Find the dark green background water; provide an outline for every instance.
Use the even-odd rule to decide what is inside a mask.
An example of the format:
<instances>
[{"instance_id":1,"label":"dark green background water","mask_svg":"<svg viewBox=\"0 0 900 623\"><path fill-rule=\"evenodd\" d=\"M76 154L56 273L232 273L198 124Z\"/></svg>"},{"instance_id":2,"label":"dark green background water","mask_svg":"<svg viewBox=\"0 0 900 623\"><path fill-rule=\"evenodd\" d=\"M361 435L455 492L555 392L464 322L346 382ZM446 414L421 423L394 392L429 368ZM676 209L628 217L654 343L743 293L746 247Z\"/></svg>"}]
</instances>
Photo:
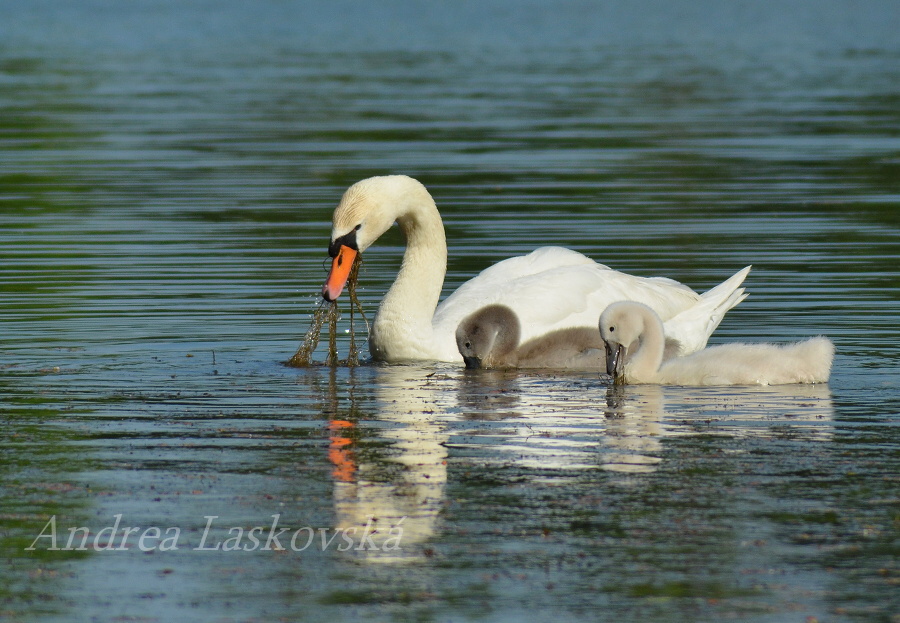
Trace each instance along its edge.
<instances>
[{"instance_id":1,"label":"dark green background water","mask_svg":"<svg viewBox=\"0 0 900 623\"><path fill-rule=\"evenodd\" d=\"M437 620L897 621L898 603L900 348L900 9L896 2L459 2L2 2L0 6L0 459L0 618L12 620ZM446 292L498 259L546 244L567 245L628 273L670 276L703 291L749 263L748 300L729 314L712 340L783 340L826 333L839 349L829 387L743 389L630 388L612 395L595 375L468 374L450 365L293 370L280 365L298 346L318 301L333 209L346 186L382 172L413 174L430 188L445 219L451 253ZM368 519L406 520L403 552L389 557L311 548L303 552L199 552L205 516L215 516L220 541L231 526L268 526L277 512L284 526L332 530ZM180 527L182 548L173 552L25 551L53 515L64 539L70 526L109 527L118 513L124 526ZM367 252L359 285L370 318L398 268L403 241L391 233Z\"/></svg>"}]
</instances>

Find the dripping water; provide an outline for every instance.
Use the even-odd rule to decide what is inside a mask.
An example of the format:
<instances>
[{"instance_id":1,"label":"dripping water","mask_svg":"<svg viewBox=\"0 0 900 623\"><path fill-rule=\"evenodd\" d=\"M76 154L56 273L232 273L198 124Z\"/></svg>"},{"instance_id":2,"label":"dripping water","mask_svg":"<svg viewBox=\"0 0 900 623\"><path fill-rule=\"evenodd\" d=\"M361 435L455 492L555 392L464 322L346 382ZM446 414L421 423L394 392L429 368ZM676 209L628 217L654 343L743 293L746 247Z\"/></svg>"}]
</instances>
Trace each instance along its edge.
<instances>
[{"instance_id":1,"label":"dripping water","mask_svg":"<svg viewBox=\"0 0 900 623\"><path fill-rule=\"evenodd\" d=\"M339 316L338 301L327 303L323 302L315 311L310 325L299 348L285 364L294 367L308 367L316 364L312 360L312 356L319 344L322 329L328 322L329 342L325 365L334 366L345 364L351 366L359 366L359 348L356 343L355 336L355 322L354 309L358 310L368 330L368 325L356 292L361 255L357 255L348 278L348 291L350 302L350 346L347 360L341 361L338 356L337 345L337 323Z\"/></svg>"}]
</instances>

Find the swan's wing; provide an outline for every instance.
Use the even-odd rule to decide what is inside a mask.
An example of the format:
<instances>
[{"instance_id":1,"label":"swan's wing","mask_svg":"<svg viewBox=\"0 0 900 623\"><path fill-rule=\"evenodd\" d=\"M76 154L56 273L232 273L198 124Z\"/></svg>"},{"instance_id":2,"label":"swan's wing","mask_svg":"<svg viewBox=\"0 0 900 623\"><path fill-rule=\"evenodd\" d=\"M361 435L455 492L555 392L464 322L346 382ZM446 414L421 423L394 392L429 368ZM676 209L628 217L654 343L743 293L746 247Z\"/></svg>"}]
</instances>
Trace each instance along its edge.
<instances>
[{"instance_id":1,"label":"swan's wing","mask_svg":"<svg viewBox=\"0 0 900 623\"><path fill-rule=\"evenodd\" d=\"M615 271L576 252L555 247L546 247L527 255L509 259L494 265L463 285L439 306L434 317L435 333L442 341L446 335L451 339L460 321L468 315L486 305L496 303L507 305L517 314L522 325L522 342L556 329L581 326L595 327L600 314L609 303L621 300L635 300L649 305L664 319L670 318L699 301L699 295L686 286L669 279L636 277Z\"/></svg>"},{"instance_id":2,"label":"swan's wing","mask_svg":"<svg viewBox=\"0 0 900 623\"><path fill-rule=\"evenodd\" d=\"M494 283L503 283L507 281L541 273L549 270L567 266L587 265L609 270L609 268L576 251L561 247L550 246L539 248L526 255L512 257L501 261L485 269L475 277L466 282L447 298L446 303L458 296L467 296L469 290L477 291Z\"/></svg>"},{"instance_id":3,"label":"swan's wing","mask_svg":"<svg viewBox=\"0 0 900 623\"><path fill-rule=\"evenodd\" d=\"M588 266L596 270L612 271L607 267L597 263L580 253L561 247L542 247L526 255L505 259L485 269L476 276L464 283L441 303L436 310L433 321L436 330L444 326L452 326L454 331L463 318L484 306L501 302L511 307L518 315L522 306L515 303L517 291L527 288L529 292L542 290L541 283L549 273L568 267Z\"/></svg>"}]
</instances>

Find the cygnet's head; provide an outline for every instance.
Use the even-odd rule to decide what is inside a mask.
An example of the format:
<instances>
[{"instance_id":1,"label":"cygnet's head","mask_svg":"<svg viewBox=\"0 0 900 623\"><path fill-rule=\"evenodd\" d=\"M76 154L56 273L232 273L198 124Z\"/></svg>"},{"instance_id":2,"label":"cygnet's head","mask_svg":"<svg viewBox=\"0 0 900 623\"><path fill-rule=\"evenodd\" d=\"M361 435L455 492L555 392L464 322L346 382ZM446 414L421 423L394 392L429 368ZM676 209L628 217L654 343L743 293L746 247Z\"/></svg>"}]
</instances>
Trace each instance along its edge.
<instances>
[{"instance_id":1,"label":"cygnet's head","mask_svg":"<svg viewBox=\"0 0 900 623\"><path fill-rule=\"evenodd\" d=\"M457 346L467 368L495 367L500 359L513 351L518 344L520 333L519 319L509 307L494 304L486 306L464 319L457 328L456 335Z\"/></svg>"},{"instance_id":2,"label":"cygnet's head","mask_svg":"<svg viewBox=\"0 0 900 623\"><path fill-rule=\"evenodd\" d=\"M606 345L606 355L607 373L613 376L614 382L618 384L624 383L625 375L625 357L629 347L639 339L645 330L644 310L652 312L650 308L643 304L631 301L621 301L609 305L600 316L599 323L600 334Z\"/></svg>"}]
</instances>

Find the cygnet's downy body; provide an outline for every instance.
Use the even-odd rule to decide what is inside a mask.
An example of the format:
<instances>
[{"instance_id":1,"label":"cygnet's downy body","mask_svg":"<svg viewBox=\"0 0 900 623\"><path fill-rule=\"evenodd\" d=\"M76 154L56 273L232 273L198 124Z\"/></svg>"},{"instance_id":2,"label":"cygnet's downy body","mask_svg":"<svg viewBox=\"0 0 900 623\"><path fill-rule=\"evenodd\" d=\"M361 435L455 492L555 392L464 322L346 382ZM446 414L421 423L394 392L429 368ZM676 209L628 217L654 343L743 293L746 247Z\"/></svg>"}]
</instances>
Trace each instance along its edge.
<instances>
[{"instance_id":1,"label":"cygnet's downy body","mask_svg":"<svg viewBox=\"0 0 900 623\"><path fill-rule=\"evenodd\" d=\"M600 316L599 329L606 348L606 368L616 383L641 384L696 385L772 385L803 383L824 383L828 381L834 354L834 346L830 340L822 336L791 344L761 344L738 343L710 347L685 356L664 361L664 339L662 322L653 310L642 304L631 301L612 303Z\"/></svg>"},{"instance_id":2,"label":"cygnet's downy body","mask_svg":"<svg viewBox=\"0 0 900 623\"><path fill-rule=\"evenodd\" d=\"M520 345L521 327L518 317L508 306L496 305L487 305L464 319L457 328L456 335L457 345L467 368L533 368L594 370L603 369L605 365L604 343L596 330L586 327L559 329L532 339Z\"/></svg>"}]
</instances>

